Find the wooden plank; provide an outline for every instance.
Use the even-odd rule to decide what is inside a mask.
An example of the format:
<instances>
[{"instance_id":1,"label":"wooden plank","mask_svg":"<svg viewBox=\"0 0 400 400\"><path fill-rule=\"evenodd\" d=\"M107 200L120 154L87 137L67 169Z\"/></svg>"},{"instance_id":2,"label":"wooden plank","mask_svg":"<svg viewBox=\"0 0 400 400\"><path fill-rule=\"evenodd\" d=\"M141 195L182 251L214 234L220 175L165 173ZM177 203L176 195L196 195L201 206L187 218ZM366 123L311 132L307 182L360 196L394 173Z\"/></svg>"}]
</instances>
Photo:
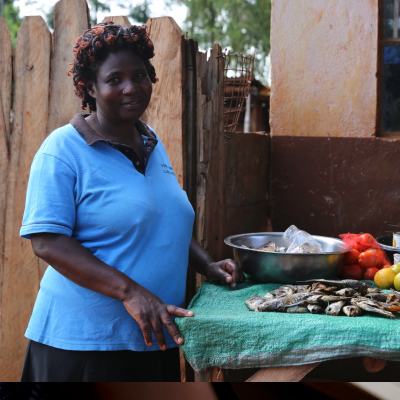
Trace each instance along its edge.
<instances>
[{"instance_id":1,"label":"wooden plank","mask_svg":"<svg viewBox=\"0 0 400 400\"><path fill-rule=\"evenodd\" d=\"M0 334L1 336L2 316L2 297L3 293L1 289L3 280L4 268L4 245L5 225L6 207L7 185L7 177L9 161L9 149L10 123L11 90L12 72L12 48L10 32L3 18L0 18L0 108ZM4 356L0 350L0 364L5 363Z\"/></svg>"},{"instance_id":2,"label":"wooden plank","mask_svg":"<svg viewBox=\"0 0 400 400\"><path fill-rule=\"evenodd\" d=\"M130 27L131 25L130 21L129 20L126 16L106 16L103 20L102 22L111 21L112 21L116 24L120 25L124 27Z\"/></svg>"},{"instance_id":3,"label":"wooden plank","mask_svg":"<svg viewBox=\"0 0 400 400\"><path fill-rule=\"evenodd\" d=\"M186 136L182 117L183 111L184 48L183 32L171 17L162 17L158 18L150 18L147 22L150 37L154 43L156 55L151 61L155 68L159 82L153 86L153 93L149 106L141 119L154 129L160 137L167 152L177 178L181 186L186 190Z\"/></svg>"},{"instance_id":4,"label":"wooden plank","mask_svg":"<svg viewBox=\"0 0 400 400\"><path fill-rule=\"evenodd\" d=\"M298 382L311 371L321 363L315 363L313 364L307 364L295 366L279 367L262 368L249 378L245 382Z\"/></svg>"},{"instance_id":5,"label":"wooden plank","mask_svg":"<svg viewBox=\"0 0 400 400\"><path fill-rule=\"evenodd\" d=\"M267 231L268 227L268 175L269 159L270 137L264 133L241 133L225 132L224 151L224 164L225 180L222 185L224 189L224 208L223 237L237 234ZM221 254L222 258L232 258L232 248L225 245Z\"/></svg>"},{"instance_id":6,"label":"wooden plank","mask_svg":"<svg viewBox=\"0 0 400 400\"><path fill-rule=\"evenodd\" d=\"M19 379L27 341L24 335L37 293L41 274L39 259L33 253L30 241L19 238L19 234L25 203L26 189L32 160L41 143L45 139L48 111L50 72L51 35L44 20L40 16L24 17L19 30L14 55L14 95L12 132L10 143L10 161L8 181L4 258L4 275L1 283L2 299L2 322L0 338L0 352L1 356L0 375L3 381L14 381Z\"/></svg>"},{"instance_id":7,"label":"wooden plank","mask_svg":"<svg viewBox=\"0 0 400 400\"><path fill-rule=\"evenodd\" d=\"M47 127L48 134L55 129L68 123L75 114L79 112L83 112L80 107L81 103L76 97L73 85L72 76L68 76L67 73L73 60L73 53L72 49L76 42L76 39L90 26L89 11L85 0L61 0L54 6L54 21L53 44L53 50L51 66L51 86L49 115Z\"/></svg>"}]
</instances>

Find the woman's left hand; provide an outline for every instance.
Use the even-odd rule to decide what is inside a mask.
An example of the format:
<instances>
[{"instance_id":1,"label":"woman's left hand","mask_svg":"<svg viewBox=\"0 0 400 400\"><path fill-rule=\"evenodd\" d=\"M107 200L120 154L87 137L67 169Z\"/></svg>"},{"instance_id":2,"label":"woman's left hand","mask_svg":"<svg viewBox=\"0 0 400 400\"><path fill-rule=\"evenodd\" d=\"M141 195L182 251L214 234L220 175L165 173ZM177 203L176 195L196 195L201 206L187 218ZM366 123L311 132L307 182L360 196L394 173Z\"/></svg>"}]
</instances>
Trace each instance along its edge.
<instances>
[{"instance_id":1,"label":"woman's left hand","mask_svg":"<svg viewBox=\"0 0 400 400\"><path fill-rule=\"evenodd\" d=\"M229 284L232 288L236 286L236 283L241 283L246 280L244 275L242 271L238 266L234 260L230 259L225 259L225 260L214 262L208 265L206 269L206 275L210 280L219 282L222 284Z\"/></svg>"}]
</instances>

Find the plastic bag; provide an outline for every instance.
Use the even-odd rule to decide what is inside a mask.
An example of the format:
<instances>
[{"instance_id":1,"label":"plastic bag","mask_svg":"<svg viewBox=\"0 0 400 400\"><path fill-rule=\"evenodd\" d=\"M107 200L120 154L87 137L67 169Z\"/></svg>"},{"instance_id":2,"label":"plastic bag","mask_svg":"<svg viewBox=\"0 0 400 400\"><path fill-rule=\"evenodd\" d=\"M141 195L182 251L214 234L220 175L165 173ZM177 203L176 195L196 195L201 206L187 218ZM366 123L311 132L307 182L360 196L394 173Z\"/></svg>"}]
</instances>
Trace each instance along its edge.
<instances>
[{"instance_id":1,"label":"plastic bag","mask_svg":"<svg viewBox=\"0 0 400 400\"><path fill-rule=\"evenodd\" d=\"M323 253L321 244L314 239L311 235L304 231L298 229L296 226L292 225L285 231L283 236L283 240L287 242L288 246L287 253Z\"/></svg>"},{"instance_id":2,"label":"plastic bag","mask_svg":"<svg viewBox=\"0 0 400 400\"><path fill-rule=\"evenodd\" d=\"M371 235L367 233L363 233L357 234L348 233L344 234L339 235L339 236L345 244L348 250L355 249L361 253L369 249L379 249L383 253L385 260L385 264L391 264L391 263L387 255L375 238Z\"/></svg>"},{"instance_id":3,"label":"plastic bag","mask_svg":"<svg viewBox=\"0 0 400 400\"><path fill-rule=\"evenodd\" d=\"M394 259L394 264L396 264L400 263L400 254L396 253L393 255Z\"/></svg>"}]
</instances>

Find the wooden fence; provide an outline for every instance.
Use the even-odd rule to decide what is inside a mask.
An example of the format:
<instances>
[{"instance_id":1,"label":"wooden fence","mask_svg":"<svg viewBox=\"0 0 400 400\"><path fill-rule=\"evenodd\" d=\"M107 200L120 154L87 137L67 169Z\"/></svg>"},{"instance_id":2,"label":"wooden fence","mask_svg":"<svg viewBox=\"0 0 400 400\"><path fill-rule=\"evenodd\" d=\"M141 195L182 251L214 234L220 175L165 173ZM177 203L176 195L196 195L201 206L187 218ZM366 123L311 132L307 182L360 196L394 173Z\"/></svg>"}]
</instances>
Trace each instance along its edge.
<instances>
[{"instance_id":1,"label":"wooden fence","mask_svg":"<svg viewBox=\"0 0 400 400\"><path fill-rule=\"evenodd\" d=\"M81 111L73 93L72 80L67 74L72 57L72 48L76 39L89 25L88 7L85 0L60 0L54 8L54 31L52 35L41 17L25 17L18 33L16 46L12 55L10 34L4 20L0 19L0 182L0 381L19 381L27 341L23 335L30 317L39 286L46 264L34 255L29 241L19 238L30 166L33 157L43 140L52 130L69 122L75 113ZM182 31L171 17L149 19L150 36L155 44L156 56L152 61L161 82L155 84L151 104L142 119L155 129L163 141L180 184L187 192L197 214L194 233L200 243L216 258L226 256L228 250L223 245L223 238L230 234L264 230L266 226L267 206L267 181L269 136L259 134L223 134L223 67L220 46L214 45L210 58L198 51L196 41L185 38ZM201 279L191 272L188 277L188 300L192 297ZM193 374L188 365L182 362L182 380L193 380ZM130 25L126 16L107 17L122 25ZM13 117L10 128L10 112Z\"/></svg>"}]
</instances>

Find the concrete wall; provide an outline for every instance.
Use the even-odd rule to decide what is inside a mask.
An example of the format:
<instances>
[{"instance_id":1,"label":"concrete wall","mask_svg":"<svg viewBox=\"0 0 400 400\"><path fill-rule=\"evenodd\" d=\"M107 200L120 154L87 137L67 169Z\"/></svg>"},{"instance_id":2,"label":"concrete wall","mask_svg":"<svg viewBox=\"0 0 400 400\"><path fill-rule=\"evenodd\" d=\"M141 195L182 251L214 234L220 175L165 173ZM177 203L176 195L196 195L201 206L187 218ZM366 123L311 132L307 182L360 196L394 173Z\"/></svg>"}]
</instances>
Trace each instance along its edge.
<instances>
[{"instance_id":1,"label":"concrete wall","mask_svg":"<svg viewBox=\"0 0 400 400\"><path fill-rule=\"evenodd\" d=\"M368 232L376 236L382 235L391 228L387 224L400 222L400 139L376 137L377 104L378 38L378 0L272 0L271 46L272 82L271 111L271 218L274 231L283 231L292 223L312 233L333 236L347 232Z\"/></svg>"},{"instance_id":2,"label":"concrete wall","mask_svg":"<svg viewBox=\"0 0 400 400\"><path fill-rule=\"evenodd\" d=\"M378 18L378 0L272 0L271 40L272 85L271 108L271 125L274 135L297 136L357 136L366 137L374 135L377 94L376 90Z\"/></svg>"}]
</instances>

